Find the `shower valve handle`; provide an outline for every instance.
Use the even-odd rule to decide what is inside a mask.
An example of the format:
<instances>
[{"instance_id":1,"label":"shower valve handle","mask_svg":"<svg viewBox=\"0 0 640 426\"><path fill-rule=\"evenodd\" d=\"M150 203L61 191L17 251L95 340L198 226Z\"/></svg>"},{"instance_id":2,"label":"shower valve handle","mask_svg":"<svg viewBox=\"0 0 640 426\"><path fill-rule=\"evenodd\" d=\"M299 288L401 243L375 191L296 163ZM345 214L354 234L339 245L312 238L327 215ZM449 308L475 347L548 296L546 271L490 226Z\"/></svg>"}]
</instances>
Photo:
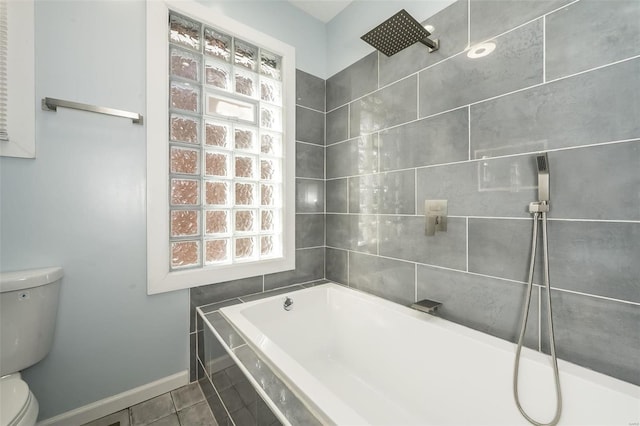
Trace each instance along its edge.
<instances>
[{"instance_id":1,"label":"shower valve handle","mask_svg":"<svg viewBox=\"0 0 640 426\"><path fill-rule=\"evenodd\" d=\"M543 212L549 212L549 206L548 202L544 201L540 201L536 202L531 202L529 205L529 211L530 213Z\"/></svg>"}]
</instances>

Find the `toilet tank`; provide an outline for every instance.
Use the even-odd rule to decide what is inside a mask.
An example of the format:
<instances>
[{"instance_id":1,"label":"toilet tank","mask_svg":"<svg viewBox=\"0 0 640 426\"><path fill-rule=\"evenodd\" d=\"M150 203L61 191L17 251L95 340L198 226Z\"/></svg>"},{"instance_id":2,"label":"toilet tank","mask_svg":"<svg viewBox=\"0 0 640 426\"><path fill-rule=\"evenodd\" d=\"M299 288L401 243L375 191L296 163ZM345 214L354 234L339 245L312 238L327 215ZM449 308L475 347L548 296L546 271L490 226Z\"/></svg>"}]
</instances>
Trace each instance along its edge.
<instances>
[{"instance_id":1,"label":"toilet tank","mask_svg":"<svg viewBox=\"0 0 640 426\"><path fill-rule=\"evenodd\" d=\"M0 376L17 372L37 363L45 357L51 348L54 333L59 296L60 282L64 271L58 266L49 268L35 269L0 273Z\"/></svg>"}]
</instances>

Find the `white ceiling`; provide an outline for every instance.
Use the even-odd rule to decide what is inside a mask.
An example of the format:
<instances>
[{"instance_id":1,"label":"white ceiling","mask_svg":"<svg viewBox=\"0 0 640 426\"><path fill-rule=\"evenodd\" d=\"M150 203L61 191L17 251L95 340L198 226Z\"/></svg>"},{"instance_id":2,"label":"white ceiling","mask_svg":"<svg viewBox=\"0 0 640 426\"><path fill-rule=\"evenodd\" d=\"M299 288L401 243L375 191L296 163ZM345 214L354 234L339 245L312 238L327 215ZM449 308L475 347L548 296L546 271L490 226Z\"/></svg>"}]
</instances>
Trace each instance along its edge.
<instances>
[{"instance_id":1,"label":"white ceiling","mask_svg":"<svg viewBox=\"0 0 640 426\"><path fill-rule=\"evenodd\" d=\"M329 22L332 19L352 2L351 0L289 0L290 3L308 14L325 23Z\"/></svg>"}]
</instances>

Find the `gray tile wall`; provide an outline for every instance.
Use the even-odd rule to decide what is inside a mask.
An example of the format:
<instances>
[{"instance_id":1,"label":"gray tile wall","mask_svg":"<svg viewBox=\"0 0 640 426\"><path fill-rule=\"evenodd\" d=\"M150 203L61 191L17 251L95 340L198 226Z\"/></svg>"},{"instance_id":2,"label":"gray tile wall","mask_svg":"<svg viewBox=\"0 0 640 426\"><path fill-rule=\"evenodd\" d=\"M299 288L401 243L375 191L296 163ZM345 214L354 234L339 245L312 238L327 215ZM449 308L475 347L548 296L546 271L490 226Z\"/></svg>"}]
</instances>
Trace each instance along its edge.
<instances>
[{"instance_id":1,"label":"gray tile wall","mask_svg":"<svg viewBox=\"0 0 640 426\"><path fill-rule=\"evenodd\" d=\"M325 111L325 81L297 69L296 76L296 229L295 235L296 249L296 266L295 270L197 287L190 289L190 326L191 381L197 380L196 355L198 351L197 344L196 333L202 333L202 326L197 324L195 307L271 290L281 287L323 279L325 275Z\"/></svg>"},{"instance_id":2,"label":"gray tile wall","mask_svg":"<svg viewBox=\"0 0 640 426\"><path fill-rule=\"evenodd\" d=\"M297 270L191 289L192 307L325 277L406 305L426 297L444 302L440 316L515 342L525 295L532 222L527 206L537 198L535 153L548 151L551 174L551 208L549 224L550 271L558 352L561 358L639 385L640 316L640 120L640 3L633 0L602 1L592 0L460 0L425 21L436 27L443 47L431 55L419 44L388 58L375 51L325 81L297 71L297 221L296 226ZM538 304L541 282L538 272L525 345L548 352L544 303ZM448 232L424 237L424 199L448 199L449 216ZM493 41L497 49L486 57L471 59L466 55L470 47L481 41Z\"/></svg>"},{"instance_id":3,"label":"gray tile wall","mask_svg":"<svg viewBox=\"0 0 640 426\"><path fill-rule=\"evenodd\" d=\"M551 209L548 229L558 353L562 358L639 385L640 332L640 122L640 1L553 0L546 1L460 0L426 21L435 26L443 48L431 55L418 44L390 58L374 52L327 80L326 101L326 278L405 304L428 297L445 303L439 315L511 341L516 341L526 287L532 223L527 204L537 198L535 152L548 151L551 176ZM449 216L448 232L424 237L424 199L448 199ZM548 351L544 306L537 303L541 280L537 274L526 345ZM497 46L489 56L473 59L466 56L469 45L489 40Z\"/></svg>"}]
</instances>

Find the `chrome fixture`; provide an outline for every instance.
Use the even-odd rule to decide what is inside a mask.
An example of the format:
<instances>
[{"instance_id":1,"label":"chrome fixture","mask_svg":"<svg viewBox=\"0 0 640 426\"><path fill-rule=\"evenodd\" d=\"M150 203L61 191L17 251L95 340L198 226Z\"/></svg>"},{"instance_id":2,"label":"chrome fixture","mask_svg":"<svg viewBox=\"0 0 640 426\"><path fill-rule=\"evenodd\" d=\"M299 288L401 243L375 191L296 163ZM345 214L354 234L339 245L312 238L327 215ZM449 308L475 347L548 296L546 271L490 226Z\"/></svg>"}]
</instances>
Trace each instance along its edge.
<instances>
[{"instance_id":1,"label":"chrome fixture","mask_svg":"<svg viewBox=\"0 0 640 426\"><path fill-rule=\"evenodd\" d=\"M143 116L140 114L116 109L80 103L45 97L42 100L41 104L42 110L49 111L57 111L58 107L73 109L97 113L119 117L131 119L133 124L143 124Z\"/></svg>"},{"instance_id":2,"label":"chrome fixture","mask_svg":"<svg viewBox=\"0 0 640 426\"><path fill-rule=\"evenodd\" d=\"M556 353L552 314L549 275L548 243L547 238L547 213L549 209L549 170L547 153L536 157L538 176L538 201L530 203L529 210L533 215L533 223L531 255L528 279L528 286L520 333L515 358L513 378L513 393L517 407L523 416L532 424L538 426L552 426L557 424L560 418L562 409L562 399ZM525 333L530 305L537 245L538 225L539 218L542 222L542 241L544 264L544 282L547 294L547 317L549 340L555 384L556 396L556 411L552 420L548 423L541 423L531 418L524 410L521 405L518 392L518 377L520 356Z\"/></svg>"},{"instance_id":3,"label":"chrome fixture","mask_svg":"<svg viewBox=\"0 0 640 426\"><path fill-rule=\"evenodd\" d=\"M439 40L427 38L432 34L416 20L404 9L403 9L361 37L360 38L387 56L391 56L400 51L418 42L427 46L430 53L439 49Z\"/></svg>"},{"instance_id":4,"label":"chrome fixture","mask_svg":"<svg viewBox=\"0 0 640 426\"><path fill-rule=\"evenodd\" d=\"M436 311L438 307L442 306L443 303L427 299L425 299L414 303L409 307L423 312L432 314Z\"/></svg>"},{"instance_id":5,"label":"chrome fixture","mask_svg":"<svg viewBox=\"0 0 640 426\"><path fill-rule=\"evenodd\" d=\"M283 305L284 310L289 311L293 308L293 303L294 303L292 299L288 297L286 297L286 298Z\"/></svg>"},{"instance_id":6,"label":"chrome fixture","mask_svg":"<svg viewBox=\"0 0 640 426\"><path fill-rule=\"evenodd\" d=\"M427 236L434 236L436 231L447 232L447 200L425 200L425 215L426 219L425 234Z\"/></svg>"}]
</instances>

